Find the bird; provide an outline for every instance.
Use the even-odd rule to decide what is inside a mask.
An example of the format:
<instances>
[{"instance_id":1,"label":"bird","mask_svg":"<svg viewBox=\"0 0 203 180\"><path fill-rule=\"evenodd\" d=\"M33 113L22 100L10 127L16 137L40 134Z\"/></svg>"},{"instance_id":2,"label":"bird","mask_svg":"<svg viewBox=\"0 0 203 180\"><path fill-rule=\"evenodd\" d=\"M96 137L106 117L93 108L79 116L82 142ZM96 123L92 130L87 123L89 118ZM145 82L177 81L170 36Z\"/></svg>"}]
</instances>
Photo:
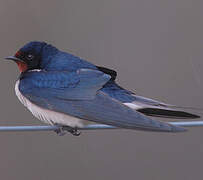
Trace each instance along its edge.
<instances>
[{"instance_id":1,"label":"bird","mask_svg":"<svg viewBox=\"0 0 203 180\"><path fill-rule=\"evenodd\" d=\"M137 95L137 93L132 92L123 88L116 83L117 71L104 67L98 66L72 54L60 50L48 43L39 41L31 41L26 44L17 51L14 56L9 56L4 59L14 61L18 66L20 73L15 85L15 93L22 104L38 119L50 125L57 125L66 127L70 133L77 136L80 134L79 128L83 127L87 124L92 123L104 124L126 129L137 130L161 132L182 132L186 130L185 128L173 125L162 121L156 120L151 118L152 116L166 118L199 118L200 116L179 109L180 107ZM61 134L64 133L62 129L56 133Z\"/></svg>"}]
</instances>

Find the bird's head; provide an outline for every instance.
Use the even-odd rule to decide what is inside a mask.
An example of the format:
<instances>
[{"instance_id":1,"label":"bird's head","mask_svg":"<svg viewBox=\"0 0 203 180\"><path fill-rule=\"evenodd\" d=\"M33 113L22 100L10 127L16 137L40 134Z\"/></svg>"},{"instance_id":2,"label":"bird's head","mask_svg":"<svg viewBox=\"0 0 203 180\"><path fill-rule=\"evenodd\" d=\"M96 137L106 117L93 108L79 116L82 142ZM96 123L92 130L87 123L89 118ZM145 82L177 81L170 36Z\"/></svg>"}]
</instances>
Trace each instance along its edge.
<instances>
[{"instance_id":1,"label":"bird's head","mask_svg":"<svg viewBox=\"0 0 203 180\"><path fill-rule=\"evenodd\" d=\"M16 52L14 56L9 56L4 59L12 60L16 62L20 71L21 72L25 72L29 70L38 69L43 69L44 63L47 63L44 61L48 61L43 56L50 54L52 54L50 47L54 49L53 50L57 49L53 47L44 42L40 42L34 41L32 42L30 42L25 45ZM48 48L48 52L47 50Z\"/></svg>"}]
</instances>

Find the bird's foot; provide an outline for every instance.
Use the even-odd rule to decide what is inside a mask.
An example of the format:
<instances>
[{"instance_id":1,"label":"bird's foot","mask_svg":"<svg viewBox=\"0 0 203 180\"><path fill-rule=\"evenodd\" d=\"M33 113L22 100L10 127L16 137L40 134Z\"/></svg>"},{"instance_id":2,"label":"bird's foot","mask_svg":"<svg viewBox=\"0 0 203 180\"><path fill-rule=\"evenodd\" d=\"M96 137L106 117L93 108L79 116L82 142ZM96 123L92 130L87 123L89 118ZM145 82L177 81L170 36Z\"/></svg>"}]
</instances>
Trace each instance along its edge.
<instances>
[{"instance_id":1,"label":"bird's foot","mask_svg":"<svg viewBox=\"0 0 203 180\"><path fill-rule=\"evenodd\" d=\"M78 129L77 127L64 126L60 126L57 124L54 125L58 126L60 127L56 130L55 131L59 136L63 136L64 135L68 132L75 136L79 136L81 133Z\"/></svg>"},{"instance_id":2,"label":"bird's foot","mask_svg":"<svg viewBox=\"0 0 203 180\"><path fill-rule=\"evenodd\" d=\"M78 127L72 127L67 126L63 127L63 130L65 130L69 132L70 133L75 136L78 136L82 133L76 128Z\"/></svg>"}]
</instances>

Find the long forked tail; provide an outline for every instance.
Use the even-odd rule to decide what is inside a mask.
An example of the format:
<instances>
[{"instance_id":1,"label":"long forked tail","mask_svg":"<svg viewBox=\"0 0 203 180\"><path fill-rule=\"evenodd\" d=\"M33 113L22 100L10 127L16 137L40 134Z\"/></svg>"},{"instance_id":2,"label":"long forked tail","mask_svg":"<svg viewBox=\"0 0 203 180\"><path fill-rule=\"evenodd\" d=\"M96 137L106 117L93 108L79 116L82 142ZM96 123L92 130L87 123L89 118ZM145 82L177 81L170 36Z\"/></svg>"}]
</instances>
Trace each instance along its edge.
<instances>
[{"instance_id":1,"label":"long forked tail","mask_svg":"<svg viewBox=\"0 0 203 180\"><path fill-rule=\"evenodd\" d=\"M132 108L133 109L137 110L137 111L149 116L153 116L167 118L172 118L185 119L189 119L200 118L200 116L195 114L189 113L191 112L187 112L184 110L197 110L199 111L201 109L197 109L188 107L181 107L173 105L167 104L157 101L139 96L133 95L135 97L135 101L133 101L129 103L123 103L126 105Z\"/></svg>"},{"instance_id":2,"label":"long forked tail","mask_svg":"<svg viewBox=\"0 0 203 180\"><path fill-rule=\"evenodd\" d=\"M200 118L200 116L189 112L194 110L198 112L203 112L203 109L188 107L184 107L173 105L162 103L162 102L136 95L133 93L129 91L124 89L118 85L114 82L111 82L106 84L106 86L104 86L103 91L112 97L120 101L124 104L132 109L133 109L148 116L153 116L167 118L189 119Z\"/></svg>"}]
</instances>

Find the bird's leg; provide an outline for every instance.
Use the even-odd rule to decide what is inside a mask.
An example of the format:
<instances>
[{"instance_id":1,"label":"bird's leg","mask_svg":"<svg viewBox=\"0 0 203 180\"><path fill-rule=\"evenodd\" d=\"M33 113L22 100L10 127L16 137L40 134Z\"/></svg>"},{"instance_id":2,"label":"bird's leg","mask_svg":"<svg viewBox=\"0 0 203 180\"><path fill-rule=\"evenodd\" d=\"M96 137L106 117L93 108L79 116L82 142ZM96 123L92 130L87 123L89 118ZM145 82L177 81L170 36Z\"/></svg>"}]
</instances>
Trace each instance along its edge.
<instances>
[{"instance_id":1,"label":"bird's leg","mask_svg":"<svg viewBox=\"0 0 203 180\"><path fill-rule=\"evenodd\" d=\"M79 136L81 133L78 129L77 127L63 126L62 129L67 131L73 135L75 136Z\"/></svg>"},{"instance_id":2,"label":"bird's leg","mask_svg":"<svg viewBox=\"0 0 203 180\"><path fill-rule=\"evenodd\" d=\"M54 131L58 134L56 135L63 136L67 133L63 128L64 127L60 127L56 130Z\"/></svg>"}]
</instances>

